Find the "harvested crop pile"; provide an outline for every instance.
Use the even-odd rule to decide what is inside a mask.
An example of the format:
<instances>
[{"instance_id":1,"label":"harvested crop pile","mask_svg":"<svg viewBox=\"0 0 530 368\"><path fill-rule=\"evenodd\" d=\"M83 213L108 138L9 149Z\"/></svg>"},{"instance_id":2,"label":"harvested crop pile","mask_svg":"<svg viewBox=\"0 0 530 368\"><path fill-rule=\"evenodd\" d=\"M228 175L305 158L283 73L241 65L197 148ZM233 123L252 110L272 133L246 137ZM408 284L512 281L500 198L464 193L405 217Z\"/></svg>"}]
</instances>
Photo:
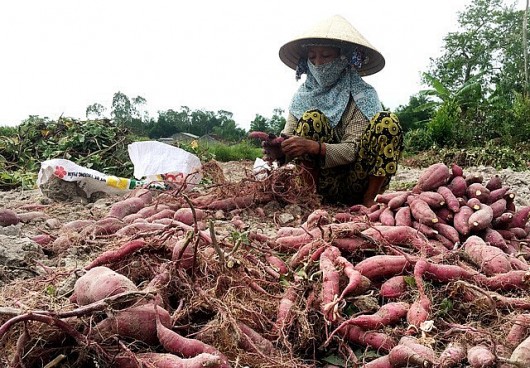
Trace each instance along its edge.
<instances>
[{"instance_id":1,"label":"harvested crop pile","mask_svg":"<svg viewBox=\"0 0 530 368\"><path fill-rule=\"evenodd\" d=\"M49 226L33 236L48 258L47 262L26 260L39 266L37 275L6 281L0 296L0 338L3 367L207 367L317 367L329 364L344 367L460 367L528 366L530 306L529 227L530 206L517 204L517 192L498 176L465 175L461 167L437 164L423 170L410 187L381 194L375 206L332 207L319 205L318 198L303 196L292 172L284 171L257 182L249 175L236 183L223 182L196 192L169 191L161 193L138 190L105 206L91 206L88 215L52 227L44 207L25 205L26 212L39 210ZM12 225L23 224L23 209L2 212ZM290 186L281 187L280 178L293 180ZM291 209L291 220L287 222L286 209Z\"/></svg>"}]
</instances>

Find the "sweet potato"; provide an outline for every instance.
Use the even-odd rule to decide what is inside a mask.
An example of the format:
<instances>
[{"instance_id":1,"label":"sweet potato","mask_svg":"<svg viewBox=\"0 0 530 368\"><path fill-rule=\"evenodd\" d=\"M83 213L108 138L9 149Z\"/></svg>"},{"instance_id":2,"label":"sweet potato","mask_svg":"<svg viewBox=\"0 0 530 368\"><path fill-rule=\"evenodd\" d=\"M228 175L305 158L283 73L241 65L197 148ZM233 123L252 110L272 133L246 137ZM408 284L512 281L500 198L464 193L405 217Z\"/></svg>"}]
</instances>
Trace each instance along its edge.
<instances>
[{"instance_id":1,"label":"sweet potato","mask_svg":"<svg viewBox=\"0 0 530 368\"><path fill-rule=\"evenodd\" d=\"M281 251L290 252L295 251L299 249L306 244L310 243L315 239L321 239L322 233L319 229L314 230L310 232L305 232L300 234L294 235L290 235L278 237L273 242Z\"/></svg>"},{"instance_id":2,"label":"sweet potato","mask_svg":"<svg viewBox=\"0 0 530 368\"><path fill-rule=\"evenodd\" d=\"M508 230L514 235L515 239L524 239L528 236L528 232L523 228L517 227L512 227Z\"/></svg>"},{"instance_id":3,"label":"sweet potato","mask_svg":"<svg viewBox=\"0 0 530 368\"><path fill-rule=\"evenodd\" d=\"M510 223L510 227L517 228L524 228L528 221L530 217L530 206L525 206L516 211Z\"/></svg>"},{"instance_id":4,"label":"sweet potato","mask_svg":"<svg viewBox=\"0 0 530 368\"><path fill-rule=\"evenodd\" d=\"M395 225L400 226L412 226L412 217L409 206L406 206L399 208L395 213L394 217L395 221Z\"/></svg>"},{"instance_id":5,"label":"sweet potato","mask_svg":"<svg viewBox=\"0 0 530 368\"><path fill-rule=\"evenodd\" d=\"M169 218L173 218L175 213L175 211L171 209L167 208L165 208L155 213L150 216L146 217L146 221L149 222L153 222L157 220Z\"/></svg>"},{"instance_id":6,"label":"sweet potato","mask_svg":"<svg viewBox=\"0 0 530 368\"><path fill-rule=\"evenodd\" d=\"M318 226L329 224L331 221L331 217L327 211L322 209L318 209L313 211L313 212L309 214L306 220L301 226L304 229L310 230Z\"/></svg>"},{"instance_id":7,"label":"sweet potato","mask_svg":"<svg viewBox=\"0 0 530 368\"><path fill-rule=\"evenodd\" d=\"M485 203L489 203L490 201L490 192L483 184L479 182L474 182L476 183L468 184L468 186L466 192L468 198L476 198L481 201L479 202Z\"/></svg>"},{"instance_id":8,"label":"sweet potato","mask_svg":"<svg viewBox=\"0 0 530 368\"><path fill-rule=\"evenodd\" d=\"M125 223L120 219L116 217L106 217L96 221L93 225L84 229L85 232L92 231L93 235L108 235L115 234L119 230L125 226Z\"/></svg>"},{"instance_id":9,"label":"sweet potato","mask_svg":"<svg viewBox=\"0 0 530 368\"><path fill-rule=\"evenodd\" d=\"M86 228L95 224L96 222L95 220L87 219L79 219L77 220L73 220L66 223L61 227L60 231L61 233L74 232L78 232Z\"/></svg>"},{"instance_id":10,"label":"sweet potato","mask_svg":"<svg viewBox=\"0 0 530 368\"><path fill-rule=\"evenodd\" d=\"M477 173L473 173L465 176L465 179L468 186L474 183L482 183L484 180L484 178L482 174Z\"/></svg>"},{"instance_id":11,"label":"sweet potato","mask_svg":"<svg viewBox=\"0 0 530 368\"><path fill-rule=\"evenodd\" d=\"M121 260L127 256L146 246L146 243L144 239L136 239L121 245L117 250L110 250L103 253L93 260L90 264L85 267L86 271L102 265L112 263Z\"/></svg>"},{"instance_id":12,"label":"sweet potato","mask_svg":"<svg viewBox=\"0 0 530 368\"><path fill-rule=\"evenodd\" d=\"M248 133L248 137L254 139L258 139L262 141L266 141L270 139L274 138L274 135L271 136L270 134L265 132L259 131L251 131Z\"/></svg>"},{"instance_id":13,"label":"sweet potato","mask_svg":"<svg viewBox=\"0 0 530 368\"><path fill-rule=\"evenodd\" d=\"M505 197L506 193L510 190L510 187L508 186L501 186L503 187L493 190L490 191L490 195L489 197L490 203L492 203L500 199Z\"/></svg>"},{"instance_id":14,"label":"sweet potato","mask_svg":"<svg viewBox=\"0 0 530 368\"><path fill-rule=\"evenodd\" d=\"M387 207L393 210L397 209L402 206L406 201L409 195L410 195L410 191L403 191L401 194L397 195L389 200L387 204Z\"/></svg>"},{"instance_id":15,"label":"sweet potato","mask_svg":"<svg viewBox=\"0 0 530 368\"><path fill-rule=\"evenodd\" d=\"M484 345L476 345L468 348L467 353L467 359L470 366L474 368L481 368L494 367L496 363L496 356L492 353L492 349Z\"/></svg>"},{"instance_id":16,"label":"sweet potato","mask_svg":"<svg viewBox=\"0 0 530 368\"><path fill-rule=\"evenodd\" d=\"M486 188L491 191L498 189L502 187L502 181L498 174L491 176L486 183Z\"/></svg>"},{"instance_id":17,"label":"sweet potato","mask_svg":"<svg viewBox=\"0 0 530 368\"><path fill-rule=\"evenodd\" d=\"M369 362L364 363L361 367L368 368L393 368L393 366L390 362L388 354L377 358Z\"/></svg>"},{"instance_id":18,"label":"sweet potato","mask_svg":"<svg viewBox=\"0 0 530 368\"><path fill-rule=\"evenodd\" d=\"M481 204L478 210L471 214L468 219L468 223L470 230L476 232L484 229L490 226L493 219L493 211L490 206L485 204Z\"/></svg>"},{"instance_id":19,"label":"sweet potato","mask_svg":"<svg viewBox=\"0 0 530 368\"><path fill-rule=\"evenodd\" d=\"M177 267L184 270L188 270L193 267L194 257L194 250L189 238L184 238L176 239L171 237L167 242L168 247L172 248L172 261L179 266Z\"/></svg>"},{"instance_id":20,"label":"sweet potato","mask_svg":"<svg viewBox=\"0 0 530 368\"><path fill-rule=\"evenodd\" d=\"M159 340L157 334L157 318L159 318L161 324L169 328L171 324L170 315L166 310L160 307L155 308L154 304L149 303L120 310L98 323L93 331L94 334L106 338L116 334L122 337L129 338L145 342L150 345L158 344Z\"/></svg>"},{"instance_id":21,"label":"sweet potato","mask_svg":"<svg viewBox=\"0 0 530 368\"><path fill-rule=\"evenodd\" d=\"M422 234L412 227L404 226L389 226L375 225L362 231L362 235L372 239L376 242L384 244L411 246L413 248L430 255L438 254L441 252L431 245L425 235Z\"/></svg>"},{"instance_id":22,"label":"sweet potato","mask_svg":"<svg viewBox=\"0 0 530 368\"><path fill-rule=\"evenodd\" d=\"M513 214L509 212L504 212L499 216L493 219L492 221L492 225L495 229L499 230L508 228L513 218Z\"/></svg>"},{"instance_id":23,"label":"sweet potato","mask_svg":"<svg viewBox=\"0 0 530 368\"><path fill-rule=\"evenodd\" d=\"M520 343L513 351L510 358L511 361L517 363L521 367L530 367L530 335Z\"/></svg>"},{"instance_id":24,"label":"sweet potato","mask_svg":"<svg viewBox=\"0 0 530 368\"><path fill-rule=\"evenodd\" d=\"M329 247L320 255L320 269L322 273L322 289L321 296L322 310L324 313L324 317L329 321L333 321L337 318L332 308L328 307L339 297L340 283L340 274L335 265L335 259L338 257L337 252L333 252L334 247Z\"/></svg>"},{"instance_id":25,"label":"sweet potato","mask_svg":"<svg viewBox=\"0 0 530 368\"><path fill-rule=\"evenodd\" d=\"M128 291L136 291L138 290L136 286L129 278L106 267L101 266L92 268L77 280L74 286L74 292L71 300L75 301L80 305L86 305L103 299L107 297Z\"/></svg>"},{"instance_id":26,"label":"sweet potato","mask_svg":"<svg viewBox=\"0 0 530 368\"><path fill-rule=\"evenodd\" d=\"M394 213L391 208L387 207L385 208L384 208L379 217L379 221L380 221L382 225L390 226L394 226L395 224L395 218Z\"/></svg>"},{"instance_id":27,"label":"sweet potato","mask_svg":"<svg viewBox=\"0 0 530 368\"><path fill-rule=\"evenodd\" d=\"M205 353L200 354L191 358L181 358L175 355L167 353L144 352L135 354L134 357L130 355L120 355L115 358L115 363L117 368L147 367L154 368L200 368L209 367L214 368L222 366L219 357L213 354Z\"/></svg>"},{"instance_id":28,"label":"sweet potato","mask_svg":"<svg viewBox=\"0 0 530 368\"><path fill-rule=\"evenodd\" d=\"M49 218L47 214L41 211L31 211L29 212L21 212L17 214L17 216L20 222L27 223L34 222L46 219Z\"/></svg>"},{"instance_id":29,"label":"sweet potato","mask_svg":"<svg viewBox=\"0 0 530 368\"><path fill-rule=\"evenodd\" d=\"M408 259L406 257L399 255L376 255L365 259L356 264L354 268L360 272L364 276L371 280L376 280L391 277L403 273L407 268L411 266Z\"/></svg>"},{"instance_id":30,"label":"sweet potato","mask_svg":"<svg viewBox=\"0 0 530 368\"><path fill-rule=\"evenodd\" d=\"M390 278L384 282L381 286L379 291L379 295L386 298L398 298L402 296L406 292L408 285L406 280L406 276L402 275L397 275Z\"/></svg>"},{"instance_id":31,"label":"sweet potato","mask_svg":"<svg viewBox=\"0 0 530 368\"><path fill-rule=\"evenodd\" d=\"M507 244L506 241L502 235L496 230L492 228L489 227L484 230L482 237L486 243L491 244L489 245L494 246L506 252L507 248Z\"/></svg>"},{"instance_id":32,"label":"sweet potato","mask_svg":"<svg viewBox=\"0 0 530 368\"><path fill-rule=\"evenodd\" d=\"M183 207L174 212L174 219L188 225L193 225L194 223L193 211L191 208L187 207ZM194 211L195 211L196 221L201 221L205 219L207 215L205 211L199 208L195 208Z\"/></svg>"},{"instance_id":33,"label":"sweet potato","mask_svg":"<svg viewBox=\"0 0 530 368\"><path fill-rule=\"evenodd\" d=\"M512 325L505 339L506 344L512 348L514 348L520 344L525 338L529 336L530 328L530 314L520 314L515 316L512 320Z\"/></svg>"},{"instance_id":34,"label":"sweet potato","mask_svg":"<svg viewBox=\"0 0 530 368\"><path fill-rule=\"evenodd\" d=\"M351 342L365 346L371 347L377 350L385 351L389 351L396 345L396 341L389 335L381 332L375 331L367 331L357 326L353 325L349 325L339 330L338 333Z\"/></svg>"},{"instance_id":35,"label":"sweet potato","mask_svg":"<svg viewBox=\"0 0 530 368\"><path fill-rule=\"evenodd\" d=\"M461 176L455 176L447 185L447 186L453 193L455 197L462 197L466 195L467 188L467 184L465 179Z\"/></svg>"},{"instance_id":36,"label":"sweet potato","mask_svg":"<svg viewBox=\"0 0 530 368\"><path fill-rule=\"evenodd\" d=\"M287 265L284 260L277 256L273 254L269 254L265 255L265 258L269 264L271 266L277 271L281 274L286 275L289 271L289 269Z\"/></svg>"},{"instance_id":37,"label":"sweet potato","mask_svg":"<svg viewBox=\"0 0 530 368\"><path fill-rule=\"evenodd\" d=\"M501 215L506 211L507 207L507 201L503 198L501 198L496 201L492 203L489 205L491 208L493 212L493 218L499 217Z\"/></svg>"},{"instance_id":38,"label":"sweet potato","mask_svg":"<svg viewBox=\"0 0 530 368\"><path fill-rule=\"evenodd\" d=\"M439 223L435 223L437 224L433 224L433 227L438 233L446 238L452 242L453 246L458 243L460 242L460 235L456 229L452 226L447 224Z\"/></svg>"},{"instance_id":39,"label":"sweet potato","mask_svg":"<svg viewBox=\"0 0 530 368\"><path fill-rule=\"evenodd\" d=\"M375 198L375 202L377 203L384 204L388 204L392 199L396 197L400 197L404 195L404 192L400 191L396 191L392 192L390 191L386 191L388 192L378 194Z\"/></svg>"},{"instance_id":40,"label":"sweet potato","mask_svg":"<svg viewBox=\"0 0 530 368\"><path fill-rule=\"evenodd\" d=\"M434 211L439 221L437 222L439 223L452 224L454 217L455 212L452 211L445 207L444 207L434 210Z\"/></svg>"},{"instance_id":41,"label":"sweet potato","mask_svg":"<svg viewBox=\"0 0 530 368\"><path fill-rule=\"evenodd\" d=\"M272 342L250 327L244 323L238 320L237 326L241 332L239 341L238 345L247 351L252 352L264 354L271 354L274 349Z\"/></svg>"},{"instance_id":42,"label":"sweet potato","mask_svg":"<svg viewBox=\"0 0 530 368\"><path fill-rule=\"evenodd\" d=\"M55 240L54 239L51 235L43 233L44 234L38 234L31 237L30 239L36 243L42 246L45 246L53 242Z\"/></svg>"},{"instance_id":43,"label":"sweet potato","mask_svg":"<svg viewBox=\"0 0 530 368\"><path fill-rule=\"evenodd\" d=\"M415 266L415 275L417 270L421 268L421 276L428 277L434 281L443 283L452 281L463 280L471 280L476 273L462 267L458 265L449 264L445 264L435 263L424 260L419 260Z\"/></svg>"},{"instance_id":44,"label":"sweet potato","mask_svg":"<svg viewBox=\"0 0 530 368\"><path fill-rule=\"evenodd\" d=\"M452 191L451 191L446 185L438 187L437 191L442 197L445 203L446 207L454 213L458 212L460 207L460 204L457 198Z\"/></svg>"},{"instance_id":45,"label":"sweet potato","mask_svg":"<svg viewBox=\"0 0 530 368\"><path fill-rule=\"evenodd\" d=\"M413 221L412 223L412 227L417 230L428 238L434 238L438 233L439 232L432 227L424 224L417 221Z\"/></svg>"},{"instance_id":46,"label":"sweet potato","mask_svg":"<svg viewBox=\"0 0 530 368\"><path fill-rule=\"evenodd\" d=\"M439 357L439 368L447 368L460 367L465 358L466 360L467 352L465 347L463 344L456 342L450 342L447 346L442 352Z\"/></svg>"},{"instance_id":47,"label":"sweet potato","mask_svg":"<svg viewBox=\"0 0 530 368\"><path fill-rule=\"evenodd\" d=\"M450 166L451 173L453 177L458 176L462 176L464 175L463 168L457 164L456 163L452 163Z\"/></svg>"},{"instance_id":48,"label":"sweet potato","mask_svg":"<svg viewBox=\"0 0 530 368\"><path fill-rule=\"evenodd\" d=\"M299 235L307 233L308 232L304 229L300 227L283 226L279 228L276 232L276 237L280 238L281 237L288 236Z\"/></svg>"},{"instance_id":49,"label":"sweet potato","mask_svg":"<svg viewBox=\"0 0 530 368\"><path fill-rule=\"evenodd\" d=\"M373 330L380 329L384 327L398 322L405 317L410 306L407 302L390 302L389 303L383 304L378 311L373 314L367 314L361 315L351 318L345 323L355 325L367 330Z\"/></svg>"},{"instance_id":50,"label":"sweet potato","mask_svg":"<svg viewBox=\"0 0 530 368\"><path fill-rule=\"evenodd\" d=\"M420 193L424 191L436 190L440 185L445 185L452 175L451 170L443 163L437 163L430 166L423 171L420 175L416 184L413 189L412 188L413 193Z\"/></svg>"},{"instance_id":51,"label":"sweet potato","mask_svg":"<svg viewBox=\"0 0 530 368\"><path fill-rule=\"evenodd\" d=\"M237 197L214 200L206 206L207 209L214 210L219 210L230 211L237 208L247 208L258 203L265 203L270 202L273 198L272 192L267 194L259 196L255 194L251 194L243 195Z\"/></svg>"},{"instance_id":52,"label":"sweet potato","mask_svg":"<svg viewBox=\"0 0 530 368\"><path fill-rule=\"evenodd\" d=\"M419 193L418 198L421 199L427 203L431 209L434 209L443 207L446 203L444 198L438 191L439 187L438 186L437 191L426 191Z\"/></svg>"},{"instance_id":53,"label":"sweet potato","mask_svg":"<svg viewBox=\"0 0 530 368\"><path fill-rule=\"evenodd\" d=\"M482 203L478 198L472 197L467 200L466 205L476 211L479 210L482 204Z\"/></svg>"},{"instance_id":54,"label":"sweet potato","mask_svg":"<svg viewBox=\"0 0 530 368\"><path fill-rule=\"evenodd\" d=\"M419 198L415 198L410 201L409 204L411 212L413 218L415 218L418 222L426 224L433 224L438 222L438 218L434 212L428 204L423 200Z\"/></svg>"},{"instance_id":55,"label":"sweet potato","mask_svg":"<svg viewBox=\"0 0 530 368\"><path fill-rule=\"evenodd\" d=\"M225 356L214 347L196 339L184 337L170 329L167 325L164 324L158 312L161 308L155 307L157 313L154 314L156 319L156 335L158 340L164 349L170 353L174 353L187 358L193 357L203 353L208 353L218 357L219 359L219 367L227 368L229 367L228 360Z\"/></svg>"},{"instance_id":56,"label":"sweet potato","mask_svg":"<svg viewBox=\"0 0 530 368\"><path fill-rule=\"evenodd\" d=\"M279 306L277 312L276 319L272 328L272 334L277 335L281 333L286 325L290 323L290 321L292 314L292 309L298 297L297 287L296 284L291 284L285 291L279 303Z\"/></svg>"},{"instance_id":57,"label":"sweet potato","mask_svg":"<svg viewBox=\"0 0 530 368\"><path fill-rule=\"evenodd\" d=\"M115 203L111 206L110 210L107 216L122 219L126 216L137 212L146 206L145 200L139 197L131 197L126 199L125 199Z\"/></svg>"},{"instance_id":58,"label":"sweet potato","mask_svg":"<svg viewBox=\"0 0 530 368\"><path fill-rule=\"evenodd\" d=\"M474 281L485 286L490 289L495 290L505 290L503 291L518 289L524 290L528 290L530 285L530 274L528 271L520 270L512 270L505 273L498 274L488 277L480 273L473 276Z\"/></svg>"},{"instance_id":59,"label":"sweet potato","mask_svg":"<svg viewBox=\"0 0 530 368\"><path fill-rule=\"evenodd\" d=\"M142 220L143 221L138 221L128 224L121 228L114 233L119 237L127 237L147 233L155 233L160 232L168 228L168 226L157 222L149 222Z\"/></svg>"},{"instance_id":60,"label":"sweet potato","mask_svg":"<svg viewBox=\"0 0 530 368\"><path fill-rule=\"evenodd\" d=\"M413 302L410 307L407 313L406 318L407 321L410 326L413 326L418 329L420 328L421 324L429 319L431 308L431 301L424 295L422 295Z\"/></svg>"},{"instance_id":61,"label":"sweet potato","mask_svg":"<svg viewBox=\"0 0 530 368\"><path fill-rule=\"evenodd\" d=\"M348 281L347 285L343 288L341 294L338 299L340 301L344 299L348 295L358 295L363 293L369 289L370 285L370 280L364 276L357 270L356 270L351 262L342 256L338 256L335 261L336 265L342 268L342 273L348 277Z\"/></svg>"},{"instance_id":62,"label":"sweet potato","mask_svg":"<svg viewBox=\"0 0 530 368\"><path fill-rule=\"evenodd\" d=\"M16 212L10 209L2 208L4 209L0 209L0 226L7 226L19 224L20 220Z\"/></svg>"},{"instance_id":63,"label":"sweet potato","mask_svg":"<svg viewBox=\"0 0 530 368\"><path fill-rule=\"evenodd\" d=\"M155 214L161 210L168 208L163 206L159 204L154 204L156 205L150 205L145 207L141 209L137 212L135 214L139 215L143 218L147 218ZM128 217L132 215L127 215L124 219L126 222Z\"/></svg>"},{"instance_id":64,"label":"sweet potato","mask_svg":"<svg viewBox=\"0 0 530 368\"><path fill-rule=\"evenodd\" d=\"M394 367L411 367L411 366L428 368L433 366L434 358L434 353L432 355L424 353L423 349L419 349L417 346L413 346L405 345L400 343L392 349L389 353L389 360L393 368Z\"/></svg>"},{"instance_id":65,"label":"sweet potato","mask_svg":"<svg viewBox=\"0 0 530 368\"><path fill-rule=\"evenodd\" d=\"M463 248L466 253L471 259L471 260L481 268L485 274L489 276L502 273L505 273L511 270L510 262L506 254L500 249L489 245L481 238L475 235L471 235L463 244Z\"/></svg>"},{"instance_id":66,"label":"sweet potato","mask_svg":"<svg viewBox=\"0 0 530 368\"><path fill-rule=\"evenodd\" d=\"M460 207L460 211L455 214L453 222L454 227L461 235L466 236L469 234L470 230L469 221L469 217L475 212L469 207L465 205Z\"/></svg>"},{"instance_id":67,"label":"sweet potato","mask_svg":"<svg viewBox=\"0 0 530 368\"><path fill-rule=\"evenodd\" d=\"M371 222L375 222L379 221L381 213L387 208L383 206L380 207L380 208L373 211L367 214L367 219Z\"/></svg>"}]
</instances>

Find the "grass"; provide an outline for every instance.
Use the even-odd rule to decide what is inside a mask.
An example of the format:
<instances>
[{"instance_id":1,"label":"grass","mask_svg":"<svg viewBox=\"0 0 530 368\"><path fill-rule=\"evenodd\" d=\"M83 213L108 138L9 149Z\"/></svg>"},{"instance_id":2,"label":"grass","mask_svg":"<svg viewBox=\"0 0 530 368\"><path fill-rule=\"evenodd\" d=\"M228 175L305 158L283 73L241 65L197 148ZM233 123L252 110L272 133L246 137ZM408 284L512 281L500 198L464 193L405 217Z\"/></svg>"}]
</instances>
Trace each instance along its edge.
<instances>
[{"instance_id":1,"label":"grass","mask_svg":"<svg viewBox=\"0 0 530 368\"><path fill-rule=\"evenodd\" d=\"M243 142L231 145L221 144L213 143L215 144L209 144L202 148L202 149L206 151L206 157L210 156L216 160L222 162L246 160L254 160L259 157L262 157L262 150L260 147L256 147L252 145L247 142L243 141ZM201 151L201 147L197 147L197 151Z\"/></svg>"}]
</instances>

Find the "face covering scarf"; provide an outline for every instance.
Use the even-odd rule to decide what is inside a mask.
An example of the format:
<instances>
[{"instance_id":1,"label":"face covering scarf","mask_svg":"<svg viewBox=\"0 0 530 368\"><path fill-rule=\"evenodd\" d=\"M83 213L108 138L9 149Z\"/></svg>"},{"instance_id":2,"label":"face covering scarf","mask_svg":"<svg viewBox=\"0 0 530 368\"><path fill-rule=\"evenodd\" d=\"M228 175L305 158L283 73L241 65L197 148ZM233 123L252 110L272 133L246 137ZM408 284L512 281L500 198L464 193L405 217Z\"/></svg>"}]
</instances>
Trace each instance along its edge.
<instances>
[{"instance_id":1,"label":"face covering scarf","mask_svg":"<svg viewBox=\"0 0 530 368\"><path fill-rule=\"evenodd\" d=\"M362 80L358 73L352 68L346 59L341 57L322 65L316 66L307 60L306 69L307 77L305 81L294 95L288 110L298 119L302 116L304 112L313 109L317 109L323 112L329 120L333 128L339 123L351 96L363 114L364 114L369 121L376 113L381 111L382 107L376 92L372 86Z\"/></svg>"}]
</instances>

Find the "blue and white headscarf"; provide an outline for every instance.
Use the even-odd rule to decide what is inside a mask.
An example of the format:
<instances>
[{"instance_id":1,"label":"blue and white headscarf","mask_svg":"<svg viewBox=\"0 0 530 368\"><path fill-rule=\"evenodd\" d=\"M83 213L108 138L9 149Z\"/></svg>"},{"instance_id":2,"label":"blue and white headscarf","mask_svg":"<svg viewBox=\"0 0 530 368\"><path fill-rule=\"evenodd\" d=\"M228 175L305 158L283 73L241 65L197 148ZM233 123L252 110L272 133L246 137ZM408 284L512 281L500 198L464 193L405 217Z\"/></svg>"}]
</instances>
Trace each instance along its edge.
<instances>
[{"instance_id":1,"label":"blue and white headscarf","mask_svg":"<svg viewBox=\"0 0 530 368\"><path fill-rule=\"evenodd\" d=\"M382 110L382 105L374 88L363 80L352 65L352 61L343 56L323 65L315 66L305 58L300 60L297 71L297 79L302 74L307 73L307 78L294 95L289 108L290 113L299 119L305 111L312 109L318 109L328 117L330 124L334 127L338 124L346 108L351 96L360 110L368 120Z\"/></svg>"}]
</instances>

